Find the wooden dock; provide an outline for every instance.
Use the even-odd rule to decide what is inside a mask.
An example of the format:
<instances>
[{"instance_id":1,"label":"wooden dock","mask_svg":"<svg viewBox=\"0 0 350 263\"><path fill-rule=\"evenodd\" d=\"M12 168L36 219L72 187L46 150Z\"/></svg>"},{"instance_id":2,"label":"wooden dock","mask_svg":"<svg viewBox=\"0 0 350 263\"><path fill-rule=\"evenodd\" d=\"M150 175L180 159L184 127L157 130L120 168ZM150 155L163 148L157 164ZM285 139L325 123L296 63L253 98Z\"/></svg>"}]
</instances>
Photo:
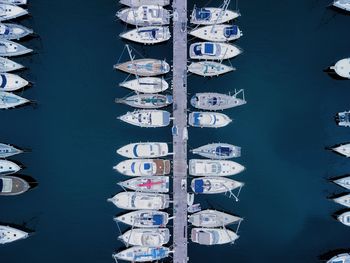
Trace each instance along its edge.
<instances>
[{"instance_id":1,"label":"wooden dock","mask_svg":"<svg viewBox=\"0 0 350 263\"><path fill-rule=\"evenodd\" d=\"M188 261L187 244L188 240L187 229L187 136L187 48L187 0L174 0L172 5L173 9L173 94L173 150L174 154L173 159L173 216L175 217L173 223L173 248L174 252L173 259L173 263L184 263Z\"/></svg>"}]
</instances>

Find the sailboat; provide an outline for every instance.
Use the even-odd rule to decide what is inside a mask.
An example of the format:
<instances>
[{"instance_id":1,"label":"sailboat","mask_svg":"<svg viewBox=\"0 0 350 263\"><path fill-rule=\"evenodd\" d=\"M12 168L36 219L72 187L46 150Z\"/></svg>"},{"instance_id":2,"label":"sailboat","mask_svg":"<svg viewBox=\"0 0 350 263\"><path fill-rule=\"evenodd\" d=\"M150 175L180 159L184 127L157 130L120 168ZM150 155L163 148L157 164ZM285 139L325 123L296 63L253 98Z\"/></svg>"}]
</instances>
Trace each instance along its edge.
<instances>
[{"instance_id":1,"label":"sailboat","mask_svg":"<svg viewBox=\"0 0 350 263\"><path fill-rule=\"evenodd\" d=\"M242 53L242 50L238 47L237 46L226 43L206 42L197 42L192 44L191 43L189 50L189 54L191 59L213 60L217 60L230 59L235 57Z\"/></svg>"},{"instance_id":2,"label":"sailboat","mask_svg":"<svg viewBox=\"0 0 350 263\"><path fill-rule=\"evenodd\" d=\"M27 80L26 80L17 75L9 73L0 73L0 91L6 91L4 92L11 91L16 91L30 84L29 83Z\"/></svg>"},{"instance_id":3,"label":"sailboat","mask_svg":"<svg viewBox=\"0 0 350 263\"><path fill-rule=\"evenodd\" d=\"M33 34L33 30L27 28L21 25L17 24L7 23L2 23L4 24L0 24L0 39L16 40L20 40L19 39L27 36Z\"/></svg>"},{"instance_id":4,"label":"sailboat","mask_svg":"<svg viewBox=\"0 0 350 263\"><path fill-rule=\"evenodd\" d=\"M153 94L137 94L125 98L119 99L115 99L116 103L120 103L128 105L132 107L138 108L149 109L155 109L165 107L169 105L173 102L173 99L171 95Z\"/></svg>"},{"instance_id":5,"label":"sailboat","mask_svg":"<svg viewBox=\"0 0 350 263\"><path fill-rule=\"evenodd\" d=\"M12 19L22 16L29 14L27 13L29 12L21 7L11 4L4 3L0 3L0 21L3 21Z\"/></svg>"},{"instance_id":6,"label":"sailboat","mask_svg":"<svg viewBox=\"0 0 350 263\"><path fill-rule=\"evenodd\" d=\"M120 37L137 43L146 44L155 44L159 43L164 42L170 39L171 35L170 31L168 26L149 26L147 27L141 27L128 31L124 33L120 34Z\"/></svg>"},{"instance_id":7,"label":"sailboat","mask_svg":"<svg viewBox=\"0 0 350 263\"><path fill-rule=\"evenodd\" d=\"M1 92L0 90L0 109L8 109L17 107L25 104L29 102L29 100L8 92Z\"/></svg>"},{"instance_id":8,"label":"sailboat","mask_svg":"<svg viewBox=\"0 0 350 263\"><path fill-rule=\"evenodd\" d=\"M0 57L0 72L5 73L5 72L9 72L17 70L24 68L24 66L9 59L2 57Z\"/></svg>"},{"instance_id":9,"label":"sailboat","mask_svg":"<svg viewBox=\"0 0 350 263\"><path fill-rule=\"evenodd\" d=\"M154 5L144 5L137 7L125 8L118 11L116 15L120 19L124 22L132 25L139 26L148 26L161 25L165 25L169 24L170 20L170 15L169 11L160 6Z\"/></svg>"},{"instance_id":10,"label":"sailboat","mask_svg":"<svg viewBox=\"0 0 350 263\"><path fill-rule=\"evenodd\" d=\"M236 40L240 38L243 34L242 32L237 25L221 24L217 24L219 25L212 25L196 28L189 32L189 34L193 36L207 41L220 42L224 42Z\"/></svg>"},{"instance_id":11,"label":"sailboat","mask_svg":"<svg viewBox=\"0 0 350 263\"><path fill-rule=\"evenodd\" d=\"M243 89L240 90L235 92L233 95L229 94L225 94L213 92L208 92L198 93L194 94L190 101L191 105L196 108L198 109L207 110L222 110L240 106L245 104L248 102L246 102ZM242 98L237 97L241 94L242 94Z\"/></svg>"},{"instance_id":12,"label":"sailboat","mask_svg":"<svg viewBox=\"0 0 350 263\"><path fill-rule=\"evenodd\" d=\"M212 77L221 75L235 70L235 68L224 64L212 61L201 61L199 62L192 62L188 67L188 71L194 74L196 74L205 77Z\"/></svg>"},{"instance_id":13,"label":"sailboat","mask_svg":"<svg viewBox=\"0 0 350 263\"><path fill-rule=\"evenodd\" d=\"M120 83L119 86L121 86L137 92L144 93L157 93L162 92L168 89L169 88L169 84L162 78L154 77L141 77L134 79Z\"/></svg>"}]
</instances>

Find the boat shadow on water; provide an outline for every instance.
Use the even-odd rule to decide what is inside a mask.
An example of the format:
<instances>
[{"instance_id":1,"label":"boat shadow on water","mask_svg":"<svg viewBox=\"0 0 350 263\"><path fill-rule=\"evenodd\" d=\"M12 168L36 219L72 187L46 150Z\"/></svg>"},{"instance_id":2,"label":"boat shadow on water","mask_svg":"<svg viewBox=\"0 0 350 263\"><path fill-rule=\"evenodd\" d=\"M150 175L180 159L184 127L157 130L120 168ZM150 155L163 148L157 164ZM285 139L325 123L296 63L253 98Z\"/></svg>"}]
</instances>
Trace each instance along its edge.
<instances>
[{"instance_id":1,"label":"boat shadow on water","mask_svg":"<svg viewBox=\"0 0 350 263\"><path fill-rule=\"evenodd\" d=\"M320 255L318 258L320 261L327 261L331 258L337 255L344 253L348 253L350 251L350 247L348 248L343 248L332 250L329 251L325 253Z\"/></svg>"},{"instance_id":2,"label":"boat shadow on water","mask_svg":"<svg viewBox=\"0 0 350 263\"><path fill-rule=\"evenodd\" d=\"M329 77L335 80L349 80L347 79L342 77L337 74L336 73L334 70L329 67L327 67L327 68L323 70Z\"/></svg>"},{"instance_id":3,"label":"boat shadow on water","mask_svg":"<svg viewBox=\"0 0 350 263\"><path fill-rule=\"evenodd\" d=\"M38 187L39 183L32 177L28 175L18 174L15 175L15 176L24 180L28 183L30 187L28 191L30 191L35 188Z\"/></svg>"}]
</instances>

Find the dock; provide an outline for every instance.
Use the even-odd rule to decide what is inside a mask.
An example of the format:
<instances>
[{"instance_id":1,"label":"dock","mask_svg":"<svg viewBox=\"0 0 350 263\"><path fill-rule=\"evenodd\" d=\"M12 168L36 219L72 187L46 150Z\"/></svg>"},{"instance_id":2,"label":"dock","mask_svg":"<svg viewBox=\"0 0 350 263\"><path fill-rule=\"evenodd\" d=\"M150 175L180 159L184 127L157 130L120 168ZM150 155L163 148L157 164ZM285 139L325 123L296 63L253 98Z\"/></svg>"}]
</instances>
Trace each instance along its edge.
<instances>
[{"instance_id":1,"label":"dock","mask_svg":"<svg viewBox=\"0 0 350 263\"><path fill-rule=\"evenodd\" d=\"M172 82L173 86L173 150L174 153L173 160L173 216L175 217L173 223L173 251L174 249L173 260L174 263L184 263L188 261L188 256L187 245L188 241L187 226L187 0L174 0L172 5L173 9L173 78Z\"/></svg>"}]
</instances>

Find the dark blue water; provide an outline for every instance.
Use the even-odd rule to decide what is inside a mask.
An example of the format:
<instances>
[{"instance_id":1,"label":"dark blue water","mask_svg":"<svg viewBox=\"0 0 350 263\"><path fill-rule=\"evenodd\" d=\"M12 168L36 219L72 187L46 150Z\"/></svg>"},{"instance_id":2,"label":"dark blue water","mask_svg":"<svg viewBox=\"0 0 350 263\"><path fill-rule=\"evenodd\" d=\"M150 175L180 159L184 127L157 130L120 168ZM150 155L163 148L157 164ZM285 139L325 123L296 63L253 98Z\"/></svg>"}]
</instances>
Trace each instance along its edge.
<instances>
[{"instance_id":1,"label":"dark blue water","mask_svg":"<svg viewBox=\"0 0 350 263\"><path fill-rule=\"evenodd\" d=\"M246 183L239 204L224 196L199 197L204 207L217 207L246 218L239 231L240 238L235 245L216 247L189 246L190 262L212 262L219 258L229 262L317 262L319 255L334 249L350 247L349 229L334 220L331 215L342 208L327 200L328 195L344 191L326 181L327 177L349 173L349 161L327 151L323 147L350 140L349 129L336 127L332 117L336 112L349 109L349 82L333 80L322 70L337 60L349 55L348 16L326 8L328 1L267 1L240 1L239 7L243 15L237 22L244 32L244 37L236 43L246 51L232 62L238 71L219 78L207 79L191 76L189 80L189 93L200 91L226 92L244 88L248 102L246 106L226 111L235 121L228 127L214 131L207 129L190 129L189 148L216 141L229 142L243 147L243 155L239 160L248 170L235 178ZM34 262L112 262L111 253L123 246L117 239L119 231L112 219L113 215L123 212L106 202L107 198L121 190L115 184L123 178L112 171L112 166L123 159L114 154L118 147L131 142L147 140L172 141L170 129L141 129L121 123L115 117L124 113L131 108L114 104L114 98L126 96L129 92L116 86L127 76L114 72L111 66L116 63L125 43L118 38L118 34L125 29L125 25L115 20L114 14L120 6L111 0L96 0L54 1L34 0L28 5L33 17L19 21L37 31L41 38L24 41L23 44L35 49L38 54L15 59L29 67L21 75L35 83L33 87L19 94L38 102L36 107L30 106L0 113L2 122L0 133L1 141L32 149L33 151L10 159L22 162L26 169L21 173L37 179L39 186L22 196L0 199L0 222L24 224L36 232L28 239L1 247L0 260L7 263ZM133 46L144 56L164 58L171 62L171 44L152 47Z\"/></svg>"}]
</instances>

